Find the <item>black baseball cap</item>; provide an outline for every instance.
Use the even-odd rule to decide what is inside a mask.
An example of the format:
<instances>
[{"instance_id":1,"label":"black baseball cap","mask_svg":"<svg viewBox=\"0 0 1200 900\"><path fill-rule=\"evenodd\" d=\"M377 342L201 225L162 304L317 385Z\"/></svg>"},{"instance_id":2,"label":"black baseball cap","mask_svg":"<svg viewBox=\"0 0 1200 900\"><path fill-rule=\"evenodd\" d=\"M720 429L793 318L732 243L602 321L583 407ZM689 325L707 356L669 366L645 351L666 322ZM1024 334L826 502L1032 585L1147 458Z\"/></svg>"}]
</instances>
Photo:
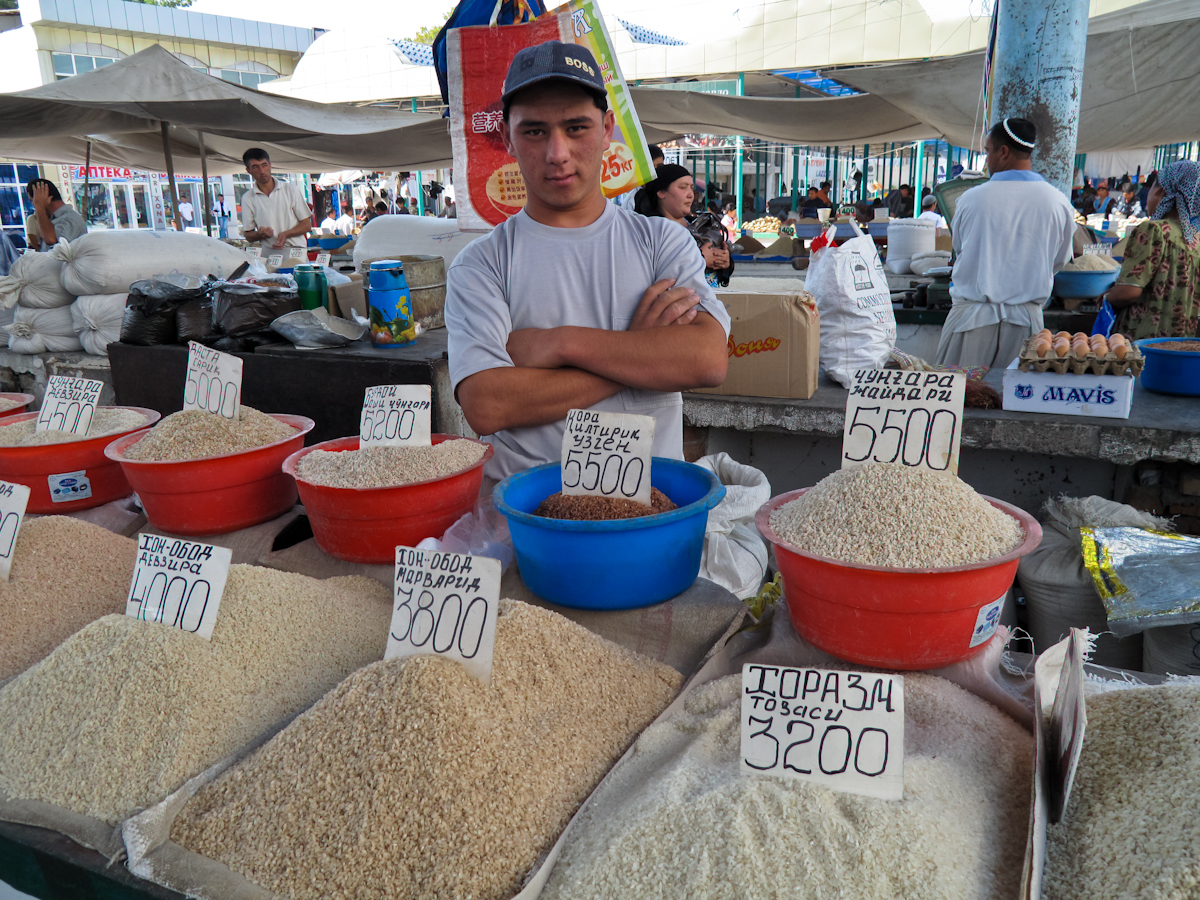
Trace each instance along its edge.
<instances>
[{"instance_id":1,"label":"black baseball cap","mask_svg":"<svg viewBox=\"0 0 1200 900\"><path fill-rule=\"evenodd\" d=\"M606 97L604 78L594 56L587 47L555 40L551 40L535 46L522 49L514 56L506 76L502 101L508 103L516 92L532 85L551 80L564 80L573 82L594 93Z\"/></svg>"}]
</instances>

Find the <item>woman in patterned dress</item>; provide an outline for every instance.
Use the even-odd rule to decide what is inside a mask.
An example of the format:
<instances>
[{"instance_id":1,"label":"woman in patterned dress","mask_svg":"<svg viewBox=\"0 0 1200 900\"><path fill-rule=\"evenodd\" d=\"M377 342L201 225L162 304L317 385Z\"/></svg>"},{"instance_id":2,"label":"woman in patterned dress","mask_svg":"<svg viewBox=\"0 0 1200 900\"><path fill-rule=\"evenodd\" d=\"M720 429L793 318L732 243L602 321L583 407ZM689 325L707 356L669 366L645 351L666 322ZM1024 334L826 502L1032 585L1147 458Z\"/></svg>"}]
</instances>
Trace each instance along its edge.
<instances>
[{"instance_id":1,"label":"woman in patterned dress","mask_svg":"<svg viewBox=\"0 0 1200 900\"><path fill-rule=\"evenodd\" d=\"M1200 164L1185 160L1170 164L1152 176L1146 208L1152 218L1140 224L1129 236L1120 275L1105 297L1117 314L1113 330L1134 339L1157 337L1195 337L1200 313Z\"/></svg>"}]
</instances>

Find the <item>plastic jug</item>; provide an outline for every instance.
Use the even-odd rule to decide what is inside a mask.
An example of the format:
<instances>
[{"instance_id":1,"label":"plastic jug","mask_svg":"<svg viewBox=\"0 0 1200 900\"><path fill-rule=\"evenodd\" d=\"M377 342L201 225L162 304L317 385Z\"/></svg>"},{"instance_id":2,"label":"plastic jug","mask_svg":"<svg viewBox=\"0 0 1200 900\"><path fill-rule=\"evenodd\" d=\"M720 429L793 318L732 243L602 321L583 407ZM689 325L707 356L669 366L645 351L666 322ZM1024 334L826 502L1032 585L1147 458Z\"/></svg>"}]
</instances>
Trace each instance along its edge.
<instances>
[{"instance_id":1,"label":"plastic jug","mask_svg":"<svg viewBox=\"0 0 1200 900\"><path fill-rule=\"evenodd\" d=\"M411 297L401 260L378 260L371 263L368 278L367 302L372 344L381 347L396 347L412 345L416 337L415 321L412 312Z\"/></svg>"},{"instance_id":2,"label":"plastic jug","mask_svg":"<svg viewBox=\"0 0 1200 900\"><path fill-rule=\"evenodd\" d=\"M328 284L323 268L319 266L310 264L296 265L293 273L297 283L299 299L302 309L309 310L328 306Z\"/></svg>"}]
</instances>

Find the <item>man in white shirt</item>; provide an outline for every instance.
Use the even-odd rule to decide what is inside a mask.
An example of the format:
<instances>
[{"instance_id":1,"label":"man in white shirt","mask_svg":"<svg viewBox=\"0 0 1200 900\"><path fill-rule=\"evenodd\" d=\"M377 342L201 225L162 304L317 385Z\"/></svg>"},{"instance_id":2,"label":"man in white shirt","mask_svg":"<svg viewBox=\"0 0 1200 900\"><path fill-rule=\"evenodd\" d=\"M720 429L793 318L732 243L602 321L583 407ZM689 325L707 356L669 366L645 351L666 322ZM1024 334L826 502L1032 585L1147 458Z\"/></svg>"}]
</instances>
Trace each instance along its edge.
<instances>
[{"instance_id":1,"label":"man in white shirt","mask_svg":"<svg viewBox=\"0 0 1200 900\"><path fill-rule=\"evenodd\" d=\"M606 202L600 187L602 157L611 140L615 123L597 62L586 47L551 41L517 52L506 76L501 131L507 152L517 160L527 187L526 208L462 251L449 269L445 312L451 381L469 424L496 449L484 473L494 479L560 458L566 414L575 408L649 415L656 418L654 455L682 459L682 390L721 384L727 371L729 315L705 281L703 258L688 230L664 218L644 218Z\"/></svg>"},{"instance_id":2,"label":"man in white shirt","mask_svg":"<svg viewBox=\"0 0 1200 900\"><path fill-rule=\"evenodd\" d=\"M1024 341L1043 328L1042 306L1051 293L1054 274L1072 260L1075 212L1064 195L1032 171L1031 154L1036 145L1036 129L1031 121L1015 117L1002 120L991 129L985 142L990 180L965 192L956 204L952 230L956 257L950 292L954 302L942 330L935 363L968 366L1006 367L1017 357Z\"/></svg>"},{"instance_id":3,"label":"man in white shirt","mask_svg":"<svg viewBox=\"0 0 1200 900\"><path fill-rule=\"evenodd\" d=\"M190 201L186 199L181 199L179 209L182 222L185 228L193 226L194 208Z\"/></svg>"},{"instance_id":4,"label":"man in white shirt","mask_svg":"<svg viewBox=\"0 0 1200 900\"><path fill-rule=\"evenodd\" d=\"M918 218L923 220L932 221L936 227L944 229L948 227L946 219L941 214L938 208L936 198L931 194L925 197L922 201L922 212Z\"/></svg>"},{"instance_id":5,"label":"man in white shirt","mask_svg":"<svg viewBox=\"0 0 1200 900\"><path fill-rule=\"evenodd\" d=\"M231 206L224 198L223 193L218 193L216 202L214 206L213 212L218 224L219 230L219 237L223 239L228 237L228 225L230 217L234 214Z\"/></svg>"},{"instance_id":6,"label":"man in white shirt","mask_svg":"<svg viewBox=\"0 0 1200 900\"><path fill-rule=\"evenodd\" d=\"M258 241L264 252L278 250L288 247L307 247L306 236L312 226L311 212L298 186L293 183L280 181L272 177L269 155L261 148L252 148L243 154L244 165L254 179L254 186L242 196L243 237L248 241Z\"/></svg>"},{"instance_id":7,"label":"man in white shirt","mask_svg":"<svg viewBox=\"0 0 1200 900\"><path fill-rule=\"evenodd\" d=\"M344 203L342 209L342 215L336 219L334 232L343 236L352 236L354 232L355 223L352 211L352 206L348 203Z\"/></svg>"}]
</instances>

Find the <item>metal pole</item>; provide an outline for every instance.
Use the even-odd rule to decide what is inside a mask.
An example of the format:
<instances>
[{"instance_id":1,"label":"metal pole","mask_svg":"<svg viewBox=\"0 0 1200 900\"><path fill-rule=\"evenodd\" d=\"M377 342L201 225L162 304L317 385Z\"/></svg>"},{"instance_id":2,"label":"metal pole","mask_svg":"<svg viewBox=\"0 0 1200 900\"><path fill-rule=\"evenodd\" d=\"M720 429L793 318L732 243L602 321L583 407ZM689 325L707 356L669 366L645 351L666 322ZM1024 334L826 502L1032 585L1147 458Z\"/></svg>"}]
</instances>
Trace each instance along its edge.
<instances>
[{"instance_id":1,"label":"metal pole","mask_svg":"<svg viewBox=\"0 0 1200 900\"><path fill-rule=\"evenodd\" d=\"M197 133L202 173L203 187L203 193L205 208L205 216L207 236L211 238L213 226L212 205L208 191L207 161L203 133L198 131Z\"/></svg>"},{"instance_id":2,"label":"metal pole","mask_svg":"<svg viewBox=\"0 0 1200 900\"><path fill-rule=\"evenodd\" d=\"M161 121L161 127L162 143L169 182L169 186L173 208L173 216L176 230L182 232L183 228L181 217L172 155L169 142L169 124L165 121Z\"/></svg>"},{"instance_id":3,"label":"metal pole","mask_svg":"<svg viewBox=\"0 0 1200 900\"><path fill-rule=\"evenodd\" d=\"M924 140L917 143L916 154L916 165L913 189L914 205L914 209L919 210L924 179Z\"/></svg>"},{"instance_id":4,"label":"metal pole","mask_svg":"<svg viewBox=\"0 0 1200 900\"><path fill-rule=\"evenodd\" d=\"M864 148L861 170L862 177L859 186L859 202L864 201L867 193L870 146L868 143Z\"/></svg>"},{"instance_id":5,"label":"metal pole","mask_svg":"<svg viewBox=\"0 0 1200 900\"><path fill-rule=\"evenodd\" d=\"M418 215L423 216L425 211L424 205L423 186L423 177L421 171L417 171L416 175L417 179L417 185L418 193L417 197L418 201Z\"/></svg>"},{"instance_id":6,"label":"metal pole","mask_svg":"<svg viewBox=\"0 0 1200 900\"><path fill-rule=\"evenodd\" d=\"M1037 127L1037 140L1033 155L1033 169L1070 198L1074 157L1076 150L1089 11L1089 0L1006 0L997 7L996 34L991 91L991 124L1010 116L1030 119Z\"/></svg>"},{"instance_id":7,"label":"metal pole","mask_svg":"<svg viewBox=\"0 0 1200 900\"><path fill-rule=\"evenodd\" d=\"M84 219L86 224L88 220L89 188L90 182L90 160L92 143L89 139L86 144L85 169L85 179L83 195L80 205L80 212Z\"/></svg>"},{"instance_id":8,"label":"metal pole","mask_svg":"<svg viewBox=\"0 0 1200 900\"><path fill-rule=\"evenodd\" d=\"M734 173L736 204L736 216L740 235L740 227L743 220L743 138L740 134L735 137L735 169ZM744 73L739 73L737 83L737 96L742 96L744 92Z\"/></svg>"},{"instance_id":9,"label":"metal pole","mask_svg":"<svg viewBox=\"0 0 1200 900\"><path fill-rule=\"evenodd\" d=\"M799 177L799 148L794 148L792 152L792 199L791 210L798 210L799 206L799 187L798 183Z\"/></svg>"}]
</instances>

